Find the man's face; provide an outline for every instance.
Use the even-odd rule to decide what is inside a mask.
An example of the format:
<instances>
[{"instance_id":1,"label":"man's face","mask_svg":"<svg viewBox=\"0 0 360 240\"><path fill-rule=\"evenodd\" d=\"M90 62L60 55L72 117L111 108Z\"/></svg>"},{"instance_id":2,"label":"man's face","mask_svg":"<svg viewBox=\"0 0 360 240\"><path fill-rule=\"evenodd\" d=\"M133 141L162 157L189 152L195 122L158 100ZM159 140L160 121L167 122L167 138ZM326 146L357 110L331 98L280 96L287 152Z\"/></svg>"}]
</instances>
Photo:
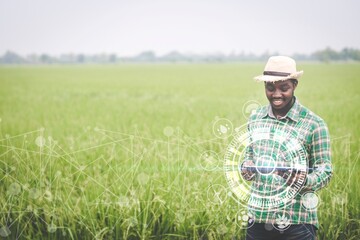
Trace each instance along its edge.
<instances>
[{"instance_id":1,"label":"man's face","mask_svg":"<svg viewBox=\"0 0 360 240\"><path fill-rule=\"evenodd\" d=\"M265 83L265 89L266 95L272 108L279 111L284 110L289 110L294 95L294 91L296 87L296 83L294 83L290 80L284 80L286 81L269 82Z\"/></svg>"}]
</instances>

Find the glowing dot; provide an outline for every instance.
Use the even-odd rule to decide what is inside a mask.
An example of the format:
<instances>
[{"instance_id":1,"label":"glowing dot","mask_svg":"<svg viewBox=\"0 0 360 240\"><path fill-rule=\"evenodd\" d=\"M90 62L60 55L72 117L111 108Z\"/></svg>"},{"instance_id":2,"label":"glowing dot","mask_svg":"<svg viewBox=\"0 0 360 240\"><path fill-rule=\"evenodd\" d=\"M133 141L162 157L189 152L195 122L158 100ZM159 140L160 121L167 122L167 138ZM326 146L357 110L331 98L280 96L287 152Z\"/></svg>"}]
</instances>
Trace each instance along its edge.
<instances>
[{"instance_id":1,"label":"glowing dot","mask_svg":"<svg viewBox=\"0 0 360 240\"><path fill-rule=\"evenodd\" d=\"M165 136L169 137L173 135L174 131L174 129L172 127L168 126L164 128L163 133Z\"/></svg>"},{"instance_id":2,"label":"glowing dot","mask_svg":"<svg viewBox=\"0 0 360 240\"><path fill-rule=\"evenodd\" d=\"M8 191L6 192L10 195L18 195L21 191L21 186L17 183L12 183L9 187Z\"/></svg>"},{"instance_id":3,"label":"glowing dot","mask_svg":"<svg viewBox=\"0 0 360 240\"><path fill-rule=\"evenodd\" d=\"M139 184L144 185L149 181L150 177L148 175L144 173L140 173L137 177L137 179L139 183Z\"/></svg>"},{"instance_id":4,"label":"glowing dot","mask_svg":"<svg viewBox=\"0 0 360 240\"><path fill-rule=\"evenodd\" d=\"M264 228L268 231L270 231L274 228L272 224L266 223L265 222Z\"/></svg>"},{"instance_id":5,"label":"glowing dot","mask_svg":"<svg viewBox=\"0 0 360 240\"><path fill-rule=\"evenodd\" d=\"M58 227L54 224L52 223L50 224L49 224L47 228L48 232L52 233L56 232L57 228Z\"/></svg>"},{"instance_id":6,"label":"glowing dot","mask_svg":"<svg viewBox=\"0 0 360 240\"><path fill-rule=\"evenodd\" d=\"M11 233L10 229L6 226L2 226L4 227L0 228L0 236L3 237L8 237Z\"/></svg>"},{"instance_id":7,"label":"glowing dot","mask_svg":"<svg viewBox=\"0 0 360 240\"><path fill-rule=\"evenodd\" d=\"M315 193L309 192L310 193L305 193L301 198L301 200L303 207L309 210L314 209L318 206L319 202L319 198L318 197Z\"/></svg>"},{"instance_id":8,"label":"glowing dot","mask_svg":"<svg viewBox=\"0 0 360 240\"><path fill-rule=\"evenodd\" d=\"M120 196L119 199L120 200L116 203L121 207L128 207L130 205L130 201L128 197L124 196Z\"/></svg>"},{"instance_id":9,"label":"glowing dot","mask_svg":"<svg viewBox=\"0 0 360 240\"><path fill-rule=\"evenodd\" d=\"M219 234L223 235L227 233L228 231L227 227L225 226L227 225L222 224L218 226L217 230Z\"/></svg>"},{"instance_id":10,"label":"glowing dot","mask_svg":"<svg viewBox=\"0 0 360 240\"><path fill-rule=\"evenodd\" d=\"M44 137L40 136L38 136L35 141L35 144L40 147L43 147L44 146L46 141Z\"/></svg>"},{"instance_id":11,"label":"glowing dot","mask_svg":"<svg viewBox=\"0 0 360 240\"><path fill-rule=\"evenodd\" d=\"M178 214L177 212L176 217L177 222L182 223L185 221L185 216L183 214L179 213Z\"/></svg>"},{"instance_id":12,"label":"glowing dot","mask_svg":"<svg viewBox=\"0 0 360 240\"><path fill-rule=\"evenodd\" d=\"M129 224L130 227L133 227L137 225L138 223L137 219L134 217L130 217L130 218L126 220Z\"/></svg>"},{"instance_id":13,"label":"glowing dot","mask_svg":"<svg viewBox=\"0 0 360 240\"><path fill-rule=\"evenodd\" d=\"M228 129L226 126L222 125L220 125L219 130L220 132L224 134L227 133Z\"/></svg>"},{"instance_id":14,"label":"glowing dot","mask_svg":"<svg viewBox=\"0 0 360 240\"><path fill-rule=\"evenodd\" d=\"M51 202L53 198L52 193L48 190L46 190L44 194L44 197L47 201Z\"/></svg>"},{"instance_id":15,"label":"glowing dot","mask_svg":"<svg viewBox=\"0 0 360 240\"><path fill-rule=\"evenodd\" d=\"M39 190L35 188L33 188L29 190L29 197L33 199L35 199L39 198L41 194Z\"/></svg>"}]
</instances>

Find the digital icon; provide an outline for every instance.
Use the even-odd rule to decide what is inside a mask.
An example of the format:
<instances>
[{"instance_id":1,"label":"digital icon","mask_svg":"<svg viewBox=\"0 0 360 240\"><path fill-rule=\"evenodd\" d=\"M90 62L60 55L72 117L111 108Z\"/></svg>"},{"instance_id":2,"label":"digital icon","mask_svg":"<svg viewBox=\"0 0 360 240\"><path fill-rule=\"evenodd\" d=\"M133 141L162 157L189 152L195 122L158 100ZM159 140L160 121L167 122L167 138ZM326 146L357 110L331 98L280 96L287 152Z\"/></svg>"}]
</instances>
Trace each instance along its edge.
<instances>
[{"instance_id":1,"label":"digital icon","mask_svg":"<svg viewBox=\"0 0 360 240\"><path fill-rule=\"evenodd\" d=\"M254 219L253 215L245 210L244 210L237 212L235 219L236 224L242 229L246 229L249 228L254 225L255 222Z\"/></svg>"},{"instance_id":2,"label":"digital icon","mask_svg":"<svg viewBox=\"0 0 360 240\"><path fill-rule=\"evenodd\" d=\"M207 190L207 197L209 201L216 204L220 204L224 203L227 198L228 197L226 188L223 186L219 184L215 184L210 186L209 187Z\"/></svg>"},{"instance_id":3,"label":"digital icon","mask_svg":"<svg viewBox=\"0 0 360 240\"><path fill-rule=\"evenodd\" d=\"M233 131L233 125L230 120L224 118L220 118L216 120L213 125L213 132L216 137L221 138L226 138L232 135Z\"/></svg>"},{"instance_id":4,"label":"digital icon","mask_svg":"<svg viewBox=\"0 0 360 240\"><path fill-rule=\"evenodd\" d=\"M255 112L260 106L261 108L261 104L259 102L252 100L248 101L243 105L243 107L242 112L244 117L246 118L250 118L248 117Z\"/></svg>"},{"instance_id":5,"label":"digital icon","mask_svg":"<svg viewBox=\"0 0 360 240\"><path fill-rule=\"evenodd\" d=\"M274 228L280 231L284 231L290 227L291 223L291 217L289 213L285 212L278 212L274 214L273 217L275 221L274 220L273 226Z\"/></svg>"},{"instance_id":6,"label":"digital icon","mask_svg":"<svg viewBox=\"0 0 360 240\"><path fill-rule=\"evenodd\" d=\"M200 156L200 164L202 168L208 171L214 170L218 167L219 159L218 154L213 151L204 151Z\"/></svg>"}]
</instances>

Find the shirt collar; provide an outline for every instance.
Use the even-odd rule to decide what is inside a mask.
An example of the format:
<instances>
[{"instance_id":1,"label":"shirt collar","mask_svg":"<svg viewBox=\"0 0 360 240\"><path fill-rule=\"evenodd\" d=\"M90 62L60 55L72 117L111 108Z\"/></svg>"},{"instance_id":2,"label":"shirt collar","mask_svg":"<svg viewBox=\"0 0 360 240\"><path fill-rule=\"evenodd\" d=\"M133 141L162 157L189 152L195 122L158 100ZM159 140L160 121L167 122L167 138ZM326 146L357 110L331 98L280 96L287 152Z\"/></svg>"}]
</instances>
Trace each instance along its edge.
<instances>
[{"instance_id":1,"label":"shirt collar","mask_svg":"<svg viewBox=\"0 0 360 240\"><path fill-rule=\"evenodd\" d=\"M299 121L301 105L300 104L296 97L294 95L295 100L293 105L291 108L285 116L280 118L281 119L290 119L296 122L298 122ZM263 108L263 110L260 116L263 118L268 117L275 119L277 118L274 116L270 103L267 107Z\"/></svg>"}]
</instances>

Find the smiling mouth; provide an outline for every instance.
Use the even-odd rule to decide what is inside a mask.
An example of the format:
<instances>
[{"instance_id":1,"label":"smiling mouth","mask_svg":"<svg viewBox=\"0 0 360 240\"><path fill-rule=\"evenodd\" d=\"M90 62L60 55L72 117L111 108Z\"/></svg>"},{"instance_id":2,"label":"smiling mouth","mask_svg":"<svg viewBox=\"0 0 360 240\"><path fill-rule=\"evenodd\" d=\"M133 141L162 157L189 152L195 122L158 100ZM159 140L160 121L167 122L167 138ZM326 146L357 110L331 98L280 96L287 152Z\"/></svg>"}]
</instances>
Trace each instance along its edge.
<instances>
[{"instance_id":1,"label":"smiling mouth","mask_svg":"<svg viewBox=\"0 0 360 240\"><path fill-rule=\"evenodd\" d=\"M284 102L282 99L273 99L272 101L273 105L278 106L282 105Z\"/></svg>"}]
</instances>

